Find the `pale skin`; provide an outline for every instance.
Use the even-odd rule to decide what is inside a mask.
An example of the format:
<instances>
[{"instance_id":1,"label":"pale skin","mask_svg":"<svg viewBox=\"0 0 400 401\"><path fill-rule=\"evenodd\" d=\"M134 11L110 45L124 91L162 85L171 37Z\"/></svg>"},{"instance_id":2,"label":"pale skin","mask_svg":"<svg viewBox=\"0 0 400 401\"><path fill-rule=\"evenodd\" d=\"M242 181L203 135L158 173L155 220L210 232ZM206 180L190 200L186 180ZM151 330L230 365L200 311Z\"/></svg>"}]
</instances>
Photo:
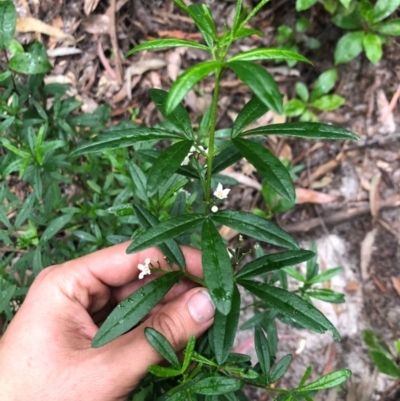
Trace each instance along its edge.
<instances>
[{"instance_id":1,"label":"pale skin","mask_svg":"<svg viewBox=\"0 0 400 401\"><path fill-rule=\"evenodd\" d=\"M25 301L6 331L0 342L0 398L9 401L69 401L73 400L98 401L124 401L145 374L149 365L161 363L162 359L147 341L144 335L144 327L152 327L165 335L177 351L182 349L191 335L199 336L209 328L213 321L214 309L204 289L196 288L192 282L185 282L175 285L162 301L138 327L100 348L91 348L91 341L98 330L98 326L106 317L115 305L154 277L146 276L144 280L138 280L139 271L137 265L147 258L158 257L162 262L162 256L158 250L151 249L131 255L125 253L128 243L111 247L63 264L47 268L39 274L29 291ZM183 248L189 274L202 277L200 251L189 248Z\"/></svg>"}]
</instances>

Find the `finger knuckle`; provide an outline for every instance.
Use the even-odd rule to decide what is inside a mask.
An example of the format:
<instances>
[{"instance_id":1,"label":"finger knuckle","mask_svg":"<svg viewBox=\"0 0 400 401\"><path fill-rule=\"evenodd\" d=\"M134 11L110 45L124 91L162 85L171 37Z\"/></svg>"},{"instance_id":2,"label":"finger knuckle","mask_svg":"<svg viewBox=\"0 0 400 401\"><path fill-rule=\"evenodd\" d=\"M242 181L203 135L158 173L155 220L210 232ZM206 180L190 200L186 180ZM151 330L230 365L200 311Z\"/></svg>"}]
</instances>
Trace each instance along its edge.
<instances>
[{"instance_id":1,"label":"finger knuckle","mask_svg":"<svg viewBox=\"0 0 400 401\"><path fill-rule=\"evenodd\" d=\"M183 323L178 315L173 318L168 314L164 312L160 312L154 316L153 321L153 328L163 334L168 340L174 348L178 349L182 344L182 338L185 338L185 328Z\"/></svg>"}]
</instances>

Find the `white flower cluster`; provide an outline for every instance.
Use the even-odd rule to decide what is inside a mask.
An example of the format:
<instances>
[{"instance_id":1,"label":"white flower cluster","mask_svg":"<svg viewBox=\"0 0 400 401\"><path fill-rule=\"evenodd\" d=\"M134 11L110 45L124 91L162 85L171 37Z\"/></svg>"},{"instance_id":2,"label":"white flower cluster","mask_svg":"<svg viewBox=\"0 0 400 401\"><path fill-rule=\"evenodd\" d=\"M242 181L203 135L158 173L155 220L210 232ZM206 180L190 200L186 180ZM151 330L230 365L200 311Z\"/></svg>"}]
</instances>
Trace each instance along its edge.
<instances>
[{"instance_id":1,"label":"white flower cluster","mask_svg":"<svg viewBox=\"0 0 400 401\"><path fill-rule=\"evenodd\" d=\"M213 194L214 194L215 197L221 200L225 199L227 198L230 191L228 188L224 189L221 183L218 183L218 185L216 189ZM218 212L219 208L215 205L211 207L211 211L214 213Z\"/></svg>"},{"instance_id":2,"label":"white flower cluster","mask_svg":"<svg viewBox=\"0 0 400 401\"><path fill-rule=\"evenodd\" d=\"M151 271L149 265L151 264L151 260L150 258L146 258L144 264L138 264L138 268L141 272L139 275L139 279L143 279L145 275L150 275L151 273Z\"/></svg>"},{"instance_id":3,"label":"white flower cluster","mask_svg":"<svg viewBox=\"0 0 400 401\"><path fill-rule=\"evenodd\" d=\"M187 165L188 165L190 161L190 157L195 153L206 153L207 155L207 148L206 150L203 146L199 145L197 148L194 146L192 146L188 154L185 158L181 164L182 166Z\"/></svg>"}]
</instances>

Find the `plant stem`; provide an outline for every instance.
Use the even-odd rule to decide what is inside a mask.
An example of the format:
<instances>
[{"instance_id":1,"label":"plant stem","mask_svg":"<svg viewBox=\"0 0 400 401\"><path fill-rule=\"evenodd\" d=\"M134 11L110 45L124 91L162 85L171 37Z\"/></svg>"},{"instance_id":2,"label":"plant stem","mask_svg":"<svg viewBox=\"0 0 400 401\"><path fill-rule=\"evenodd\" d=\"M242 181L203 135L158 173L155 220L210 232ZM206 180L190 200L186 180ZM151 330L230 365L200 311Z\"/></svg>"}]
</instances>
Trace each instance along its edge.
<instances>
[{"instance_id":1,"label":"plant stem","mask_svg":"<svg viewBox=\"0 0 400 401\"><path fill-rule=\"evenodd\" d=\"M181 272L183 273L183 275L188 278L192 281L193 281L199 284L204 287L205 287L205 281L197 277L192 275L185 270Z\"/></svg>"},{"instance_id":2,"label":"plant stem","mask_svg":"<svg viewBox=\"0 0 400 401\"><path fill-rule=\"evenodd\" d=\"M218 101L220 85L221 77L223 72L223 68L221 66L216 72L216 76L215 85L211 107L210 129L209 138L209 143L207 163L207 179L205 191L206 198L206 202L209 206L211 198L211 182L212 176L213 160L215 148L215 136L216 126L218 107Z\"/></svg>"}]
</instances>

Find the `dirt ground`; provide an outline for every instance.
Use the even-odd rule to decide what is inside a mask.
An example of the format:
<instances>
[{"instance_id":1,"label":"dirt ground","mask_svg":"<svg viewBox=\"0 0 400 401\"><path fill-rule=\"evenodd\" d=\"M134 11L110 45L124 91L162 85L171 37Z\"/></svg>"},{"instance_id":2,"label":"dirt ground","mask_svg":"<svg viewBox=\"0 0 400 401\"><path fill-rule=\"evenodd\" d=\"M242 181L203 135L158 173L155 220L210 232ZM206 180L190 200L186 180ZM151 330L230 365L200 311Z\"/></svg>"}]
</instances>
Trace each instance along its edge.
<instances>
[{"instance_id":1,"label":"dirt ground","mask_svg":"<svg viewBox=\"0 0 400 401\"><path fill-rule=\"evenodd\" d=\"M305 166L296 183L296 187L330 194L329 203L322 203L306 190L300 204L290 211L275 218L307 248L311 240L317 240L320 265L325 269L341 265L345 267L343 274L331 280L330 287L346 294L346 304L332 306L322 303L318 305L337 326L342 336L341 343L334 343L329 335L320 336L282 326L280 348L282 354L292 352L295 356L286 385L296 384L304 371L302 366L311 364L316 375L327 373L336 368L349 368L354 372L350 384L342 391L333 390L320 396L319 400L365 401L369 400L394 401L400 399L400 383L375 372L360 338L360 330L370 327L391 342L400 337L400 110L396 98L390 105L391 100L400 89L400 40L394 40L384 47L384 58L376 65L371 65L363 56L348 64L337 67L340 78L334 92L346 98L346 104L337 110L320 114L320 119L352 130L362 138L358 143L309 142L296 140L271 140L269 145L277 154L289 158L293 165L301 164ZM50 36L39 34L40 28L33 23L30 29L37 33L21 34L27 40L35 36L43 40L50 52L54 66L51 81L71 84L71 92L83 100L82 110L88 111L105 102L112 106L115 121L135 115L136 120L147 124L156 122L159 117L149 98L148 89L152 87L167 88L183 69L205 58L203 51L183 49L152 53L140 53L125 59L121 56L146 38L171 37L198 39L192 23L174 7L171 0L113 0L109 2L96 0L47 1L19 0L18 5L19 17L35 17L56 29ZM333 66L332 49L342 33L328 22L326 13L318 6L302 14L311 21L310 34L324 42L322 49L301 51L314 62L314 67L299 64L292 68L279 64L266 65L279 83L281 91L289 98L294 95L294 84L300 80L307 84L312 83L320 73ZM264 32L265 38L249 38L240 43L239 48L244 50L257 46L274 46L275 29L282 24L292 25L296 18L293 1L272 1L253 22L254 27ZM232 191L229 207L250 210L254 207L264 208L258 178L250 166L242 161L230 173L240 182ZM221 94L219 128L227 127L250 95L246 88L228 74L223 82ZM209 105L213 88L210 80L186 97L186 105L194 121ZM219 24L232 20L234 1L206 0ZM250 332L241 332L236 343L251 350ZM282 117L268 113L258 124L283 121ZM257 393L251 399L268 400L267 394ZM234 247L236 239L229 231L227 235ZM70 55L65 50L66 46L78 54Z\"/></svg>"}]
</instances>

